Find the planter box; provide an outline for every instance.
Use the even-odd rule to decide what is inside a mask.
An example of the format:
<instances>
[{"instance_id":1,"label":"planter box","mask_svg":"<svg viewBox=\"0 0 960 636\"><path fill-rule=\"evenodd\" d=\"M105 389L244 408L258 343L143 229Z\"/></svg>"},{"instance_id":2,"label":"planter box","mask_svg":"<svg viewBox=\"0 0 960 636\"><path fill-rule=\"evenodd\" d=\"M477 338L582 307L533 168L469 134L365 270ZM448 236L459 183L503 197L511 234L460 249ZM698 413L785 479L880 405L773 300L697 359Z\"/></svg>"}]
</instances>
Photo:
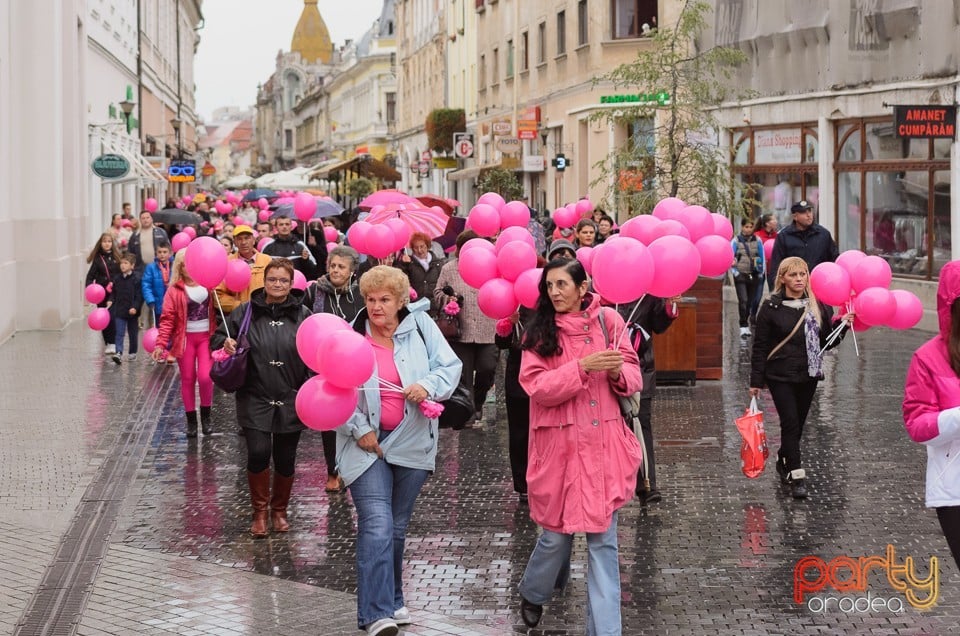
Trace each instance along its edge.
<instances>
[{"instance_id":1,"label":"planter box","mask_svg":"<svg viewBox=\"0 0 960 636\"><path fill-rule=\"evenodd\" d=\"M697 380L718 380L722 378L723 353L722 304L722 281L701 277L683 297L679 305L679 316L665 333L653 335L653 342L658 384L666 384L680 382L692 385Z\"/></svg>"}]
</instances>

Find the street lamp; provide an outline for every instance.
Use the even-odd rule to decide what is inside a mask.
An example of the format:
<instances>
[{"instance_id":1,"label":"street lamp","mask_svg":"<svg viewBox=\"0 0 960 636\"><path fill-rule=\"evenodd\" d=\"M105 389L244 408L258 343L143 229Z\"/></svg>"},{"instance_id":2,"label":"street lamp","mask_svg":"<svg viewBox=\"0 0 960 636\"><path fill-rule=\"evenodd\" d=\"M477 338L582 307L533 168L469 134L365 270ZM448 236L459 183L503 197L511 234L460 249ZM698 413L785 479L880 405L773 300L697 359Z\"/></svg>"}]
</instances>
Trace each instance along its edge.
<instances>
[{"instance_id":1,"label":"street lamp","mask_svg":"<svg viewBox=\"0 0 960 636\"><path fill-rule=\"evenodd\" d=\"M128 98L118 103L123 113L125 121L127 133L129 134L131 130L130 118L133 110L136 104Z\"/></svg>"}]
</instances>

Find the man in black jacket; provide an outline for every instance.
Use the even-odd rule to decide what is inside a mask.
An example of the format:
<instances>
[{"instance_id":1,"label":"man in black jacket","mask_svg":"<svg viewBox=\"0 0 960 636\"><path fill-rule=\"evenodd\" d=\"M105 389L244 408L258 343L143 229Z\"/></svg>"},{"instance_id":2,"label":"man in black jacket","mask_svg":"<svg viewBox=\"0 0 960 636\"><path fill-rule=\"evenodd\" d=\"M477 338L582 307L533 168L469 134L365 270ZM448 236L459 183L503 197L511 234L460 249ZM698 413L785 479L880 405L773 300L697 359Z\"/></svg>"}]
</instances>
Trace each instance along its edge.
<instances>
[{"instance_id":1,"label":"man in black jacket","mask_svg":"<svg viewBox=\"0 0 960 636\"><path fill-rule=\"evenodd\" d=\"M316 278L317 263L307 246L293 233L292 219L285 217L278 217L276 221L276 230L277 234L273 237L273 241L264 247L263 253L275 258L282 257L291 260L297 270L304 274L307 280L312 280Z\"/></svg>"},{"instance_id":2,"label":"man in black jacket","mask_svg":"<svg viewBox=\"0 0 960 636\"><path fill-rule=\"evenodd\" d=\"M163 243L169 244L170 239L162 228L154 225L152 214L144 209L140 214L140 227L138 231L133 233L129 241L127 251L134 255L136 259L136 272L142 276L146 264L155 261L155 251L158 244Z\"/></svg>"},{"instance_id":3,"label":"man in black jacket","mask_svg":"<svg viewBox=\"0 0 960 636\"><path fill-rule=\"evenodd\" d=\"M817 265L823 262L834 262L839 255L837 246L828 230L824 227L814 222L813 205L802 199L791 207L793 223L781 230L776 237L769 265L767 269L767 277L772 290L780 262L787 257L794 256L802 258L807 264L810 271Z\"/></svg>"}]
</instances>

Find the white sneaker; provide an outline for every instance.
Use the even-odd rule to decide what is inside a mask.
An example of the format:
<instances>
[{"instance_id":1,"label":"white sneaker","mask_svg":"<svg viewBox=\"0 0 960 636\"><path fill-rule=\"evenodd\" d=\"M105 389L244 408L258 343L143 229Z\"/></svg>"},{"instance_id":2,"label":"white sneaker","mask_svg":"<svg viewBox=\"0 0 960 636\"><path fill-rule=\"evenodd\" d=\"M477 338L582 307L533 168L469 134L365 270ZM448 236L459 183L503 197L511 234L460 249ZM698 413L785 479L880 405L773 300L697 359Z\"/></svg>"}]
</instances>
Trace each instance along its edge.
<instances>
[{"instance_id":1,"label":"white sneaker","mask_svg":"<svg viewBox=\"0 0 960 636\"><path fill-rule=\"evenodd\" d=\"M399 631L397 623L393 618L382 618L366 626L366 632L368 636L396 636Z\"/></svg>"},{"instance_id":2,"label":"white sneaker","mask_svg":"<svg viewBox=\"0 0 960 636\"><path fill-rule=\"evenodd\" d=\"M746 336L750 336L751 332L749 327L741 327L740 330L740 335L741 337Z\"/></svg>"},{"instance_id":3,"label":"white sneaker","mask_svg":"<svg viewBox=\"0 0 960 636\"><path fill-rule=\"evenodd\" d=\"M104 353L104 355L112 355L116 353L116 345L114 344L107 344Z\"/></svg>"},{"instance_id":4,"label":"white sneaker","mask_svg":"<svg viewBox=\"0 0 960 636\"><path fill-rule=\"evenodd\" d=\"M133 353L128 355L128 360L132 362L132 361L136 361L137 357L137 354Z\"/></svg>"},{"instance_id":5,"label":"white sneaker","mask_svg":"<svg viewBox=\"0 0 960 636\"><path fill-rule=\"evenodd\" d=\"M404 606L394 612L393 620L399 625L408 625L412 623L412 621L409 609L405 606Z\"/></svg>"}]
</instances>

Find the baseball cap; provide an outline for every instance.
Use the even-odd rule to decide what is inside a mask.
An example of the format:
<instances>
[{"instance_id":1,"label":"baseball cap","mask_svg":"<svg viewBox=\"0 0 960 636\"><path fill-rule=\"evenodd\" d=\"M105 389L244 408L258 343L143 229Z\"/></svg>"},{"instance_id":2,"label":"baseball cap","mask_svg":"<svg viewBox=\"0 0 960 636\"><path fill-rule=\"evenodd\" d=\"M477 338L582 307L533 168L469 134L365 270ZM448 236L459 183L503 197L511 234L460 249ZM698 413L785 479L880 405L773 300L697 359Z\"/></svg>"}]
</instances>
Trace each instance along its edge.
<instances>
[{"instance_id":1,"label":"baseball cap","mask_svg":"<svg viewBox=\"0 0 960 636\"><path fill-rule=\"evenodd\" d=\"M233 237L236 237L240 235L245 233L254 234L253 230L250 226L246 225L239 225L234 228L233 233Z\"/></svg>"},{"instance_id":2,"label":"baseball cap","mask_svg":"<svg viewBox=\"0 0 960 636\"><path fill-rule=\"evenodd\" d=\"M801 213L813 209L813 205L805 200L800 200L791 207L791 213Z\"/></svg>"}]
</instances>

